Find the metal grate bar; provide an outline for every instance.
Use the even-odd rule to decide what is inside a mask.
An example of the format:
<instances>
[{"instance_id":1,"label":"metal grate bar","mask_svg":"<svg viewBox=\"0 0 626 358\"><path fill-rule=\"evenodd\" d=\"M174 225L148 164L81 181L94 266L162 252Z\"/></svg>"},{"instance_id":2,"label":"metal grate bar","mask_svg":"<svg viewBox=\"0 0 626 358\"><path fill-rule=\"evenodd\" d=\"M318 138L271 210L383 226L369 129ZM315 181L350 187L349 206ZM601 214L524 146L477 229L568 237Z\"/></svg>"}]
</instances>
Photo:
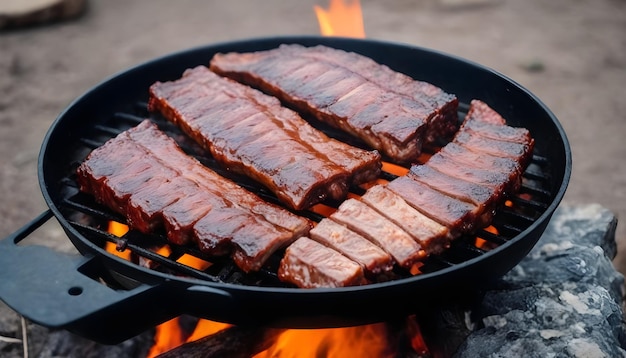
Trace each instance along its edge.
<instances>
[{"instance_id":1,"label":"metal grate bar","mask_svg":"<svg viewBox=\"0 0 626 358\"><path fill-rule=\"evenodd\" d=\"M499 234L495 234L491 232L485 230L481 230L475 235L478 237L482 238L482 239L499 245L503 244L509 240L505 240L503 235Z\"/></svg>"},{"instance_id":2,"label":"metal grate bar","mask_svg":"<svg viewBox=\"0 0 626 358\"><path fill-rule=\"evenodd\" d=\"M146 118L123 112L117 112L113 114L114 119L119 119L131 122L131 123L138 124L144 120L146 119Z\"/></svg>"},{"instance_id":3,"label":"metal grate bar","mask_svg":"<svg viewBox=\"0 0 626 358\"><path fill-rule=\"evenodd\" d=\"M176 272L182 273L191 277L197 278L213 282L223 282L214 276L180 263L171 258L165 257L151 250L147 249L142 245L133 244L129 239L120 238L105 231L100 230L91 226L72 221L71 224L82 232L102 241L107 241L130 250L134 254L145 258L153 262L168 268ZM155 238L155 245L160 244L165 244L163 239ZM131 235L137 235L130 230ZM141 241L145 241L144 237Z\"/></svg>"}]
</instances>

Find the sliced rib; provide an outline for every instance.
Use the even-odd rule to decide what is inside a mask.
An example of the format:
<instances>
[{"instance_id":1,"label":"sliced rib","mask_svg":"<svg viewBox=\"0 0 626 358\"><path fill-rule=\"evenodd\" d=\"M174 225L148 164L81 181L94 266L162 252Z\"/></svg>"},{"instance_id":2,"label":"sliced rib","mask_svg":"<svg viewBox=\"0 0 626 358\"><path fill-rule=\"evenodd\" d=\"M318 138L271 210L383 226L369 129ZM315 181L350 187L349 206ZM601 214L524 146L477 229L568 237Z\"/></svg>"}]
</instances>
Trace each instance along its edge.
<instances>
[{"instance_id":1,"label":"sliced rib","mask_svg":"<svg viewBox=\"0 0 626 358\"><path fill-rule=\"evenodd\" d=\"M487 186L498 192L498 195L506 195L517 192L521 185L521 175L516 166L507 172L488 166L481 168L472 165L468 165L440 151L431 157L427 162L427 166L445 174L477 184Z\"/></svg>"},{"instance_id":2,"label":"sliced rib","mask_svg":"<svg viewBox=\"0 0 626 358\"><path fill-rule=\"evenodd\" d=\"M497 172L504 173L517 173L521 176L523 169L519 163L512 158L508 158L497 156L467 148L453 141L447 144L438 151L436 155L441 156L447 159L455 161L458 165Z\"/></svg>"},{"instance_id":3,"label":"sliced rib","mask_svg":"<svg viewBox=\"0 0 626 358\"><path fill-rule=\"evenodd\" d=\"M455 142L460 144L469 149L515 160L522 168L526 168L532 158L532 154L534 147L534 140L527 129L508 126L504 118L485 103L479 100L471 100L470 107L468 113L464 122L455 138Z\"/></svg>"},{"instance_id":4,"label":"sliced rib","mask_svg":"<svg viewBox=\"0 0 626 358\"><path fill-rule=\"evenodd\" d=\"M399 265L406 268L410 268L415 263L425 257L425 252L421 246L406 232L395 224L361 201L354 199L348 199L339 206L336 212L330 215L331 219L341 224L345 225L351 230L366 238L374 243L390 254Z\"/></svg>"},{"instance_id":5,"label":"sliced rib","mask_svg":"<svg viewBox=\"0 0 626 358\"><path fill-rule=\"evenodd\" d=\"M291 232L263 220L261 216L253 215L239 207L228 207L210 211L194 225L194 231L199 239L198 244L202 250L212 253L227 253L229 246L234 246L232 256L237 266L245 272L258 271L269 257L277 250L291 243L295 238Z\"/></svg>"},{"instance_id":6,"label":"sliced rib","mask_svg":"<svg viewBox=\"0 0 626 358\"><path fill-rule=\"evenodd\" d=\"M438 171L427 165L416 165L412 166L407 176L450 196L454 197L460 200L466 201L475 205L488 207L489 204L498 198L493 197L494 194L492 189L486 186L473 183L469 181L451 176Z\"/></svg>"},{"instance_id":7,"label":"sliced rib","mask_svg":"<svg viewBox=\"0 0 626 358\"><path fill-rule=\"evenodd\" d=\"M362 267L357 263L347 258L336 251L306 237L301 237L288 247L278 269L278 275L280 280L284 282L288 282L302 288L335 287L339 287L360 285L366 283Z\"/></svg>"},{"instance_id":8,"label":"sliced rib","mask_svg":"<svg viewBox=\"0 0 626 358\"><path fill-rule=\"evenodd\" d=\"M403 176L390 181L386 186L405 200L410 205L432 219L447 227L455 237L460 233L468 232L475 228L480 219L476 205L462 201L440 192L418 181L414 180L407 176Z\"/></svg>"},{"instance_id":9,"label":"sliced rib","mask_svg":"<svg viewBox=\"0 0 626 358\"><path fill-rule=\"evenodd\" d=\"M365 194L361 197L361 200L393 222L404 230L414 238L425 251L427 255L439 253L448 246L451 238L449 229L426 216L411 206L400 196L382 185L375 185L367 190Z\"/></svg>"},{"instance_id":10,"label":"sliced rib","mask_svg":"<svg viewBox=\"0 0 626 358\"><path fill-rule=\"evenodd\" d=\"M362 266L367 273L375 275L389 271L393 268L393 260L390 255L374 244L365 238L344 226L327 218L323 218L310 232L310 238L341 253L345 256L358 263Z\"/></svg>"},{"instance_id":11,"label":"sliced rib","mask_svg":"<svg viewBox=\"0 0 626 358\"><path fill-rule=\"evenodd\" d=\"M401 196L414 207L446 226L455 234L469 233L489 224L496 209L509 196L518 190L521 184L521 176L532 154L534 141L526 129L509 127L500 115L483 102L474 99L471 104L467 115L453 141L436 153L424 164L412 166L408 174L389 183L388 187ZM457 210L443 211L433 206L432 202L437 202L443 207ZM472 205L464 208L457 201L468 203ZM477 163L485 166L478 169Z\"/></svg>"}]
</instances>

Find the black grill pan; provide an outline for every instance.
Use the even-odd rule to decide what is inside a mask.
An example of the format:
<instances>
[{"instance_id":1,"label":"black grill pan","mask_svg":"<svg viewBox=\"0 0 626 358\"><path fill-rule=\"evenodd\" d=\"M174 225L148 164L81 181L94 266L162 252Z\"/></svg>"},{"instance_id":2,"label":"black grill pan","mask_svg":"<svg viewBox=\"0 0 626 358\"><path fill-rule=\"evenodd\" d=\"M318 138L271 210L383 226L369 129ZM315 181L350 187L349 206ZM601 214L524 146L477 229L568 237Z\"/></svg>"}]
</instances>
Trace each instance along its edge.
<instances>
[{"instance_id":1,"label":"black grill pan","mask_svg":"<svg viewBox=\"0 0 626 358\"><path fill-rule=\"evenodd\" d=\"M184 314L237 324L252 324L288 327L333 327L368 323L417 312L440 300L461 298L489 285L515 266L536 243L565 192L571 172L571 153L566 136L556 117L536 96L510 79L488 68L461 58L415 46L366 39L299 37L260 38L210 45L172 54L131 68L104 81L73 102L52 124L41 147L38 169L41 190L49 209L24 227L0 242L0 299L28 319L45 326L63 328L102 343L117 343L170 318ZM122 218L80 198L72 172L90 150L148 115L145 110L149 87L153 82L178 79L186 68L206 64L216 52L245 52L274 48L284 43L298 43L306 46L321 44L360 53L420 80L430 82L457 96L461 104L461 116L472 99L481 99L508 119L508 125L528 128L536 141L533 161L525 174L523 190L527 195L512 199L518 209L499 211L494 219L502 235L480 234L498 245L493 250L481 251L460 240L450 253L429 260L430 270L421 275L401 277L392 281L356 287L328 289L300 289L273 284L272 278L238 279L225 268L218 273L186 270L165 259L163 263L167 270L153 270L116 257L103 250L104 240L131 245L135 240L122 241L102 230L103 221ZM47 248L16 244L53 216L83 256L67 257ZM160 259L157 255L147 252L148 258Z\"/></svg>"}]
</instances>

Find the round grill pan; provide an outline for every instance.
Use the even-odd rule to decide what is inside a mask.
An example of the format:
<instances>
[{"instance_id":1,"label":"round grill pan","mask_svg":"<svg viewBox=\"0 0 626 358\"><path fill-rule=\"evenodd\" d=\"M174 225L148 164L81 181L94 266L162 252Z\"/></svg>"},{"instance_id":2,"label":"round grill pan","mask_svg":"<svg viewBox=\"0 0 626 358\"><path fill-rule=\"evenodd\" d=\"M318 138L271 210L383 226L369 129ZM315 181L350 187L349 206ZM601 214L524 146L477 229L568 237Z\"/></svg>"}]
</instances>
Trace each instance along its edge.
<instances>
[{"instance_id":1,"label":"round grill pan","mask_svg":"<svg viewBox=\"0 0 626 358\"><path fill-rule=\"evenodd\" d=\"M260 38L216 44L184 51L153 60L120 73L104 81L77 99L58 117L49 130L42 145L38 165L40 186L49 210L0 243L0 298L18 312L35 322L50 327L61 327L101 343L117 343L177 315L185 314L242 325L247 324L310 328L354 325L384 320L428 309L428 305L448 299L462 299L491 284L518 263L536 243L565 192L571 172L571 153L566 136L558 120L538 98L514 81L488 68L454 56L414 46L366 39L299 37ZM121 219L113 213L106 213L94 223L89 221L90 213L101 208L76 203L77 190L72 172L92 148L131 126L123 120L144 115L149 86L154 82L178 79L185 69L199 65L206 65L216 52L246 52L274 48L284 43L297 43L308 46L320 44L360 53L420 80L430 82L457 96L462 108L473 99L483 100L507 119L509 125L528 128L536 141L533 162L525 174L523 190L531 194L531 200L516 200L517 209L497 213L495 218L507 234L493 239L499 242L494 249L459 258L442 257L432 264L435 268L421 275L404 277L387 282L348 288L303 289L223 279L221 275L190 271L157 271L116 257L103 249L103 240L117 240L110 235L94 235L105 219ZM83 256L68 257L42 247L16 244L51 217L55 217Z\"/></svg>"}]
</instances>

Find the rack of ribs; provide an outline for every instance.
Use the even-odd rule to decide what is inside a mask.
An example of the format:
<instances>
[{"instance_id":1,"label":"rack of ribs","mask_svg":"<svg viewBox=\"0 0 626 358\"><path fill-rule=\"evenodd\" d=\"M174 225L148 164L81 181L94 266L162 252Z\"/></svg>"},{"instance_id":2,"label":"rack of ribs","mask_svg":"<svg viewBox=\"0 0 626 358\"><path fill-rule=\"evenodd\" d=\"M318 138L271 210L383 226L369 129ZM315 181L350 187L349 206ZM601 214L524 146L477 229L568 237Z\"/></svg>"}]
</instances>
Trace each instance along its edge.
<instances>
[{"instance_id":1,"label":"rack of ribs","mask_svg":"<svg viewBox=\"0 0 626 358\"><path fill-rule=\"evenodd\" d=\"M170 82L157 82L150 87L149 110L160 112L197 142L209 150L214 158L230 170L244 174L259 182L275 193L279 200L294 210L305 209L328 198L337 200L344 199L351 185L356 185L375 179L380 174L381 160L379 152L360 149L331 138L311 126L295 112L282 106L278 100L259 91L215 74L206 67L200 66L186 71L180 79Z\"/></svg>"},{"instance_id":2,"label":"rack of ribs","mask_svg":"<svg viewBox=\"0 0 626 358\"><path fill-rule=\"evenodd\" d=\"M489 225L497 208L520 189L523 173L530 160L535 143L527 129L508 126L501 116L483 102L474 99L463 123L451 142L442 148L425 163L411 166L409 173L387 183L372 186L358 199L349 199L342 203L336 211L318 225L328 226L325 220L331 220L346 226L342 230L312 229L310 237L322 244L325 250L332 249L364 267L362 260L352 257L346 250L354 245L350 242L352 235L344 234L340 245L331 242L338 231L353 230L361 237L366 238L391 256L395 264L402 268L407 269L429 255L440 253L455 239L464 234L470 234L481 228ZM282 264L288 272L307 271L293 266L306 265L305 260L297 260L298 251L289 251ZM349 282L338 277L330 285L340 286ZM291 277L288 282L298 285L299 279ZM330 278L325 275L324 284L328 284Z\"/></svg>"},{"instance_id":3,"label":"rack of ribs","mask_svg":"<svg viewBox=\"0 0 626 358\"><path fill-rule=\"evenodd\" d=\"M147 119L137 126L123 132L92 151L76 170L80 190L93 195L97 201L124 215L130 227L144 233L153 233L159 229L165 229L169 241L175 244L195 243L203 251L211 255L231 255L238 266L246 272L259 270L271 254L291 243L300 236L307 235L312 225L309 220L298 216L281 207L268 203L224 177L219 175L182 151L175 141L161 131Z\"/></svg>"},{"instance_id":4,"label":"rack of ribs","mask_svg":"<svg viewBox=\"0 0 626 358\"><path fill-rule=\"evenodd\" d=\"M489 225L497 207L503 204L506 199L517 192L521 185L522 175L532 156L534 141L527 129L508 126L502 117L482 101L473 100L463 123L451 142L436 153L424 164L413 165L407 175L391 181L387 187L402 197L415 208L436 221L448 227L455 236L466 233L471 233L480 228Z\"/></svg>"},{"instance_id":5,"label":"rack of ribs","mask_svg":"<svg viewBox=\"0 0 626 358\"><path fill-rule=\"evenodd\" d=\"M292 44L270 50L248 53L237 53L215 54L210 63L210 69L215 72L259 89L276 97L298 110L353 135L382 153L392 162L407 164L413 162L420 154L423 144L450 137L456 129L458 101L456 97L431 84L417 80L378 63L367 57L354 53L322 46L308 47Z\"/></svg>"}]
</instances>

